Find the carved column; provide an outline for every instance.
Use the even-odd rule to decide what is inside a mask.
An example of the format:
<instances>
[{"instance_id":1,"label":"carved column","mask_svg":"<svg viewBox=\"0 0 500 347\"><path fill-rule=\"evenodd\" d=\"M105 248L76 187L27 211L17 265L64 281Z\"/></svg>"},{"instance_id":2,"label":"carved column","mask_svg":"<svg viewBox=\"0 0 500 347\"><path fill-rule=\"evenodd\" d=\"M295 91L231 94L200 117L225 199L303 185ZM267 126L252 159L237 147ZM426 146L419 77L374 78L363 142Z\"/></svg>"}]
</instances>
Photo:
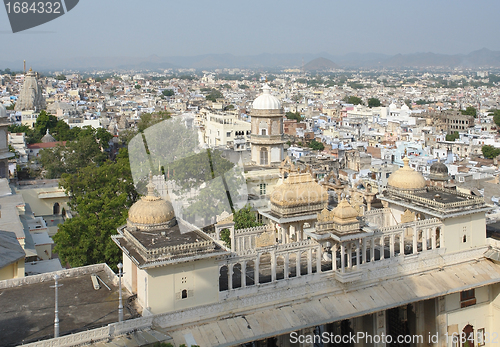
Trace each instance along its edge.
<instances>
[{"instance_id":1,"label":"carved column","mask_svg":"<svg viewBox=\"0 0 500 347\"><path fill-rule=\"evenodd\" d=\"M404 245L404 241L405 237L404 232L405 231L401 232L400 239L400 255L403 256L404 256L405 252Z\"/></svg>"},{"instance_id":2,"label":"carved column","mask_svg":"<svg viewBox=\"0 0 500 347\"><path fill-rule=\"evenodd\" d=\"M276 281L276 256L274 252L272 252L270 253L271 261L271 281L274 282Z\"/></svg>"},{"instance_id":3,"label":"carved column","mask_svg":"<svg viewBox=\"0 0 500 347\"><path fill-rule=\"evenodd\" d=\"M307 272L308 274L312 274L312 249L308 249L307 254Z\"/></svg>"},{"instance_id":4,"label":"carved column","mask_svg":"<svg viewBox=\"0 0 500 347\"><path fill-rule=\"evenodd\" d=\"M334 244L332 250L332 270L335 271L337 270L336 256L337 254L337 244Z\"/></svg>"},{"instance_id":5,"label":"carved column","mask_svg":"<svg viewBox=\"0 0 500 347\"><path fill-rule=\"evenodd\" d=\"M417 254L418 249L417 246L417 231L416 227L413 227L413 254Z\"/></svg>"},{"instance_id":6,"label":"carved column","mask_svg":"<svg viewBox=\"0 0 500 347\"><path fill-rule=\"evenodd\" d=\"M438 345L440 347L447 347L447 342L445 336L447 332L447 322L445 310L445 298L446 297L442 296L435 299L436 301L436 326L437 324L436 330L438 334L439 338Z\"/></svg>"},{"instance_id":7,"label":"carved column","mask_svg":"<svg viewBox=\"0 0 500 347\"><path fill-rule=\"evenodd\" d=\"M322 250L321 246L318 246L316 256L316 268L317 273L321 273L321 264L322 254Z\"/></svg>"},{"instance_id":8,"label":"carved column","mask_svg":"<svg viewBox=\"0 0 500 347\"><path fill-rule=\"evenodd\" d=\"M386 259L385 258L385 236L382 236L380 239L380 260Z\"/></svg>"},{"instance_id":9,"label":"carved column","mask_svg":"<svg viewBox=\"0 0 500 347\"><path fill-rule=\"evenodd\" d=\"M246 287L246 261L242 261L241 264L241 287L244 288Z\"/></svg>"},{"instance_id":10,"label":"carved column","mask_svg":"<svg viewBox=\"0 0 500 347\"><path fill-rule=\"evenodd\" d=\"M428 230L426 227L422 232L422 251L426 251L427 249L427 236Z\"/></svg>"},{"instance_id":11,"label":"carved column","mask_svg":"<svg viewBox=\"0 0 500 347\"><path fill-rule=\"evenodd\" d=\"M420 301L414 304L413 304L415 308L416 318L416 334L425 336L426 333L425 328L425 316L424 305L424 301Z\"/></svg>"},{"instance_id":12,"label":"carved column","mask_svg":"<svg viewBox=\"0 0 500 347\"><path fill-rule=\"evenodd\" d=\"M228 290L232 290L233 288L233 280L232 282L233 274L233 270L234 264L228 264Z\"/></svg>"},{"instance_id":13,"label":"carved column","mask_svg":"<svg viewBox=\"0 0 500 347\"><path fill-rule=\"evenodd\" d=\"M387 335L386 328L386 311L384 310L378 312L374 314L375 318L375 329L376 334L380 337L384 336L383 342L384 341L386 341L385 336ZM382 342L382 338L380 342L381 343L375 343L373 344L377 347L385 347L386 343Z\"/></svg>"},{"instance_id":14,"label":"carved column","mask_svg":"<svg viewBox=\"0 0 500 347\"><path fill-rule=\"evenodd\" d=\"M394 252L395 244L394 246L395 240L395 235L393 234L391 235L390 236L390 258L393 258L394 256Z\"/></svg>"},{"instance_id":15,"label":"carved column","mask_svg":"<svg viewBox=\"0 0 500 347\"><path fill-rule=\"evenodd\" d=\"M345 271L345 247L344 243L341 243L341 272L344 273Z\"/></svg>"},{"instance_id":16,"label":"carved column","mask_svg":"<svg viewBox=\"0 0 500 347\"><path fill-rule=\"evenodd\" d=\"M348 244L347 242L347 268L350 269L352 268L352 249L350 241Z\"/></svg>"},{"instance_id":17,"label":"carved column","mask_svg":"<svg viewBox=\"0 0 500 347\"><path fill-rule=\"evenodd\" d=\"M434 226L432 229L431 235L432 239L431 243L433 251L435 248L436 250L436 229Z\"/></svg>"},{"instance_id":18,"label":"carved column","mask_svg":"<svg viewBox=\"0 0 500 347\"><path fill-rule=\"evenodd\" d=\"M366 244L367 240L365 239L363 239L361 240L362 244L362 264L365 264L366 262L366 258L367 248Z\"/></svg>"},{"instance_id":19,"label":"carved column","mask_svg":"<svg viewBox=\"0 0 500 347\"><path fill-rule=\"evenodd\" d=\"M296 256L296 277L300 277L301 275L301 252L299 251Z\"/></svg>"},{"instance_id":20,"label":"carved column","mask_svg":"<svg viewBox=\"0 0 500 347\"><path fill-rule=\"evenodd\" d=\"M371 239L370 256L370 261L373 262L375 261L375 237L372 237Z\"/></svg>"},{"instance_id":21,"label":"carved column","mask_svg":"<svg viewBox=\"0 0 500 347\"><path fill-rule=\"evenodd\" d=\"M289 253L286 253L284 259L284 279L288 279L289 277Z\"/></svg>"},{"instance_id":22,"label":"carved column","mask_svg":"<svg viewBox=\"0 0 500 347\"><path fill-rule=\"evenodd\" d=\"M355 241L356 243L356 267L359 267L360 263L360 241L359 239Z\"/></svg>"},{"instance_id":23,"label":"carved column","mask_svg":"<svg viewBox=\"0 0 500 347\"><path fill-rule=\"evenodd\" d=\"M259 284L260 276L259 272L260 254L258 254L256 260L255 264L254 277L254 282L255 284Z\"/></svg>"}]
</instances>

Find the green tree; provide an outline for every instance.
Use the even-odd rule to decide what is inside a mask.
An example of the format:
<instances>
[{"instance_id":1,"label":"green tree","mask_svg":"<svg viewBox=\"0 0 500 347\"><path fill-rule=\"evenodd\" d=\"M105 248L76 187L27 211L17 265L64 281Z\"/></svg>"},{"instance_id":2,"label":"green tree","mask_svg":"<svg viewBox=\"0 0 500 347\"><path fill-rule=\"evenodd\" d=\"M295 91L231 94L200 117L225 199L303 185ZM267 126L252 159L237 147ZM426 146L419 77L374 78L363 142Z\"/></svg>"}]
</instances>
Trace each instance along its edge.
<instances>
[{"instance_id":1,"label":"green tree","mask_svg":"<svg viewBox=\"0 0 500 347\"><path fill-rule=\"evenodd\" d=\"M256 219L255 215L251 210L251 206L248 204L242 208L234 213L233 219L235 223L235 230L254 227L262 225L262 224L256 221Z\"/></svg>"},{"instance_id":2,"label":"green tree","mask_svg":"<svg viewBox=\"0 0 500 347\"><path fill-rule=\"evenodd\" d=\"M216 89L211 89L210 93L209 94L205 96L206 100L209 100L213 102L216 102L217 99L223 98L223 93Z\"/></svg>"},{"instance_id":3,"label":"green tree","mask_svg":"<svg viewBox=\"0 0 500 347\"><path fill-rule=\"evenodd\" d=\"M309 143L309 147L313 149L314 150L324 150L324 146L322 142L319 142L315 140L313 140Z\"/></svg>"},{"instance_id":4,"label":"green tree","mask_svg":"<svg viewBox=\"0 0 500 347\"><path fill-rule=\"evenodd\" d=\"M105 151L109 146L108 144L113 136L103 128L95 129L91 127L84 127L79 133L77 139L73 141L68 141L65 146L56 146L55 148L45 149L40 151L40 163L46 171L46 178L59 178L63 173L72 174L77 173L79 169L86 167L88 165L101 165L106 161L108 157Z\"/></svg>"},{"instance_id":5,"label":"green tree","mask_svg":"<svg viewBox=\"0 0 500 347\"><path fill-rule=\"evenodd\" d=\"M500 130L500 110L496 109L494 110L490 110L490 115L493 115L493 120L495 124L499 127L499 132Z\"/></svg>"},{"instance_id":6,"label":"green tree","mask_svg":"<svg viewBox=\"0 0 500 347\"><path fill-rule=\"evenodd\" d=\"M49 114L44 110L42 110L38 116L36 121L34 125L35 135L36 138L40 138L44 136L46 133L47 129L51 129L55 127L58 121L56 117L50 114Z\"/></svg>"},{"instance_id":7,"label":"green tree","mask_svg":"<svg viewBox=\"0 0 500 347\"><path fill-rule=\"evenodd\" d=\"M446 141L454 141L459 138L459 133L457 132L453 132L451 133L446 135Z\"/></svg>"},{"instance_id":8,"label":"green tree","mask_svg":"<svg viewBox=\"0 0 500 347\"><path fill-rule=\"evenodd\" d=\"M162 91L163 96L168 97L175 95L174 91L171 89L166 89Z\"/></svg>"},{"instance_id":9,"label":"green tree","mask_svg":"<svg viewBox=\"0 0 500 347\"><path fill-rule=\"evenodd\" d=\"M138 90L141 89L141 85L137 84L133 87Z\"/></svg>"},{"instance_id":10,"label":"green tree","mask_svg":"<svg viewBox=\"0 0 500 347\"><path fill-rule=\"evenodd\" d=\"M7 105L6 110L14 110L15 106L15 103L11 103L12 104L8 106Z\"/></svg>"},{"instance_id":11,"label":"green tree","mask_svg":"<svg viewBox=\"0 0 500 347\"><path fill-rule=\"evenodd\" d=\"M368 99L368 107L372 108L373 107L380 107L381 105L381 103L379 99L377 98L372 98Z\"/></svg>"},{"instance_id":12,"label":"green tree","mask_svg":"<svg viewBox=\"0 0 500 347\"><path fill-rule=\"evenodd\" d=\"M492 146L488 145L486 145L482 147L482 152L484 157L490 159L492 159L500 155L500 148L496 148Z\"/></svg>"},{"instance_id":13,"label":"green tree","mask_svg":"<svg viewBox=\"0 0 500 347\"><path fill-rule=\"evenodd\" d=\"M461 110L462 115L466 115L473 116L475 119L477 116L477 112L476 108L472 107L473 106L468 106L465 110Z\"/></svg>"},{"instance_id":14,"label":"green tree","mask_svg":"<svg viewBox=\"0 0 500 347\"><path fill-rule=\"evenodd\" d=\"M63 174L60 183L70 197L69 204L74 214L73 218L66 219L64 223L60 225L58 233L53 237L56 245L54 250L64 263L68 263L71 267L76 267L106 262L110 267L116 269L116 265L121 259L121 252L111 239L111 235L116 234L117 227L126 223L128 209L138 198L131 176L127 150L121 149L117 158L116 162L108 161L101 165L92 164L81 169L76 174Z\"/></svg>"},{"instance_id":15,"label":"green tree","mask_svg":"<svg viewBox=\"0 0 500 347\"><path fill-rule=\"evenodd\" d=\"M345 98L344 97L344 101L349 104L358 105L363 105L363 103L362 99L356 96L350 96Z\"/></svg>"},{"instance_id":16,"label":"green tree","mask_svg":"<svg viewBox=\"0 0 500 347\"><path fill-rule=\"evenodd\" d=\"M230 229L222 229L220 233L220 238L228 247L232 247L231 246Z\"/></svg>"},{"instance_id":17,"label":"green tree","mask_svg":"<svg viewBox=\"0 0 500 347\"><path fill-rule=\"evenodd\" d=\"M55 79L60 80L66 80L66 76L62 74L59 75L55 77L57 78Z\"/></svg>"},{"instance_id":18,"label":"green tree","mask_svg":"<svg viewBox=\"0 0 500 347\"><path fill-rule=\"evenodd\" d=\"M292 120L294 119L298 121L296 122L300 122L302 119L302 117L300 113L298 112L289 112L291 111L287 112L286 113L285 115L287 119Z\"/></svg>"}]
</instances>

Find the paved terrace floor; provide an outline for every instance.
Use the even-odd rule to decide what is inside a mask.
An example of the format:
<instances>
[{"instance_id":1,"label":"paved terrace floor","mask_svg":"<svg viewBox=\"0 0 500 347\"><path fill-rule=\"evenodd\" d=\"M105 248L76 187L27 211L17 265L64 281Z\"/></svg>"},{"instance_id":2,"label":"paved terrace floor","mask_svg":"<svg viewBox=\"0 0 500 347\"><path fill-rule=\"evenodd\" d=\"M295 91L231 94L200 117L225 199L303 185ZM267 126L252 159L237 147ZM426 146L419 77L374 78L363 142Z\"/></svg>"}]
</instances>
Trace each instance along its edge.
<instances>
[{"instance_id":1,"label":"paved terrace floor","mask_svg":"<svg viewBox=\"0 0 500 347\"><path fill-rule=\"evenodd\" d=\"M19 286L14 288L0 289L0 346L13 346L46 338L52 338L54 331L54 310L55 302L54 281L45 282ZM118 287L113 285L111 280L103 270L95 273L110 287L111 291L101 284L100 290L94 290L90 274L69 278L64 278L59 281L63 286L59 288L59 304L60 336L70 333L103 326L118 321ZM124 319L132 318L131 310L125 307L124 311ZM124 307L130 295L124 289Z\"/></svg>"}]
</instances>

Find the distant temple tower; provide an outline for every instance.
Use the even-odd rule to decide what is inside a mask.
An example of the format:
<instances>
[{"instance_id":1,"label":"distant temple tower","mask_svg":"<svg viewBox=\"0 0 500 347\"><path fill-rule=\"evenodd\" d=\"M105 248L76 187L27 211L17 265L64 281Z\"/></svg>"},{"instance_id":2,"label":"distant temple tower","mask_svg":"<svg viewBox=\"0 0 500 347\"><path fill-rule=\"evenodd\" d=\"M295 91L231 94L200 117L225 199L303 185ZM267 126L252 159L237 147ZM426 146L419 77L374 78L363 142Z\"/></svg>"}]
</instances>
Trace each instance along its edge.
<instances>
[{"instance_id":1,"label":"distant temple tower","mask_svg":"<svg viewBox=\"0 0 500 347\"><path fill-rule=\"evenodd\" d=\"M284 151L283 146L284 142L283 135L283 112L279 100L270 93L271 88L266 83L263 87L263 94L256 98L253 103L253 109L251 115L252 132L251 139L251 150L252 162L259 166L265 166L278 165L284 160Z\"/></svg>"},{"instance_id":2,"label":"distant temple tower","mask_svg":"<svg viewBox=\"0 0 500 347\"><path fill-rule=\"evenodd\" d=\"M42 94L42 90L37 80L38 74L32 71L31 67L30 70L26 73L23 85L18 99L15 105L15 111L25 111L29 110L33 111L38 112L45 108L46 106L45 100Z\"/></svg>"}]
</instances>

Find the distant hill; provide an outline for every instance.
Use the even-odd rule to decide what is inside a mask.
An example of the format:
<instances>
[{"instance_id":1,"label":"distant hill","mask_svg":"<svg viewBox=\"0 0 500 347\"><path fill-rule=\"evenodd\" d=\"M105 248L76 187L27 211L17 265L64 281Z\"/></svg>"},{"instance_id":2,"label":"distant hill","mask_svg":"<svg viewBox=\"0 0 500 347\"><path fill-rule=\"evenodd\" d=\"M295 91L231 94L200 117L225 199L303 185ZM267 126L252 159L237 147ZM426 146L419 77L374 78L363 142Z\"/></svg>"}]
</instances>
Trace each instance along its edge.
<instances>
[{"instance_id":1,"label":"distant hill","mask_svg":"<svg viewBox=\"0 0 500 347\"><path fill-rule=\"evenodd\" d=\"M496 68L500 67L500 52L489 50L483 47L483 49L472 52L466 55L458 54L454 55L436 54L430 52L426 53L404 54L406 55L399 54L380 62L380 66L391 68L397 68L410 67L421 68L438 67L453 68L460 67L477 68L481 67L485 68L492 67Z\"/></svg>"},{"instance_id":2,"label":"distant hill","mask_svg":"<svg viewBox=\"0 0 500 347\"><path fill-rule=\"evenodd\" d=\"M307 71L322 71L335 69L339 69L340 67L332 61L328 59L321 57L320 57L311 61L304 65L304 70Z\"/></svg>"},{"instance_id":3,"label":"distant hill","mask_svg":"<svg viewBox=\"0 0 500 347\"><path fill-rule=\"evenodd\" d=\"M316 54L274 54L264 53L256 55L237 56L230 54L209 54L193 56L177 56L163 57L155 55L147 57L79 57L67 58L42 56L29 62L36 71L58 71L66 69L82 71L93 71L99 69L141 70L161 70L171 68L189 68L204 69L227 68L271 69L294 68L300 68L303 61L310 61L303 67L307 71L322 71L343 68L386 68L390 69L411 68L446 68L453 69L458 67L471 68L500 68L500 51L494 51L484 48L467 54L446 55L429 52L423 53L387 55L372 53L351 53L343 55L333 55L323 52ZM10 68L19 72L22 68L22 61L4 61L0 60L0 69Z\"/></svg>"}]
</instances>

